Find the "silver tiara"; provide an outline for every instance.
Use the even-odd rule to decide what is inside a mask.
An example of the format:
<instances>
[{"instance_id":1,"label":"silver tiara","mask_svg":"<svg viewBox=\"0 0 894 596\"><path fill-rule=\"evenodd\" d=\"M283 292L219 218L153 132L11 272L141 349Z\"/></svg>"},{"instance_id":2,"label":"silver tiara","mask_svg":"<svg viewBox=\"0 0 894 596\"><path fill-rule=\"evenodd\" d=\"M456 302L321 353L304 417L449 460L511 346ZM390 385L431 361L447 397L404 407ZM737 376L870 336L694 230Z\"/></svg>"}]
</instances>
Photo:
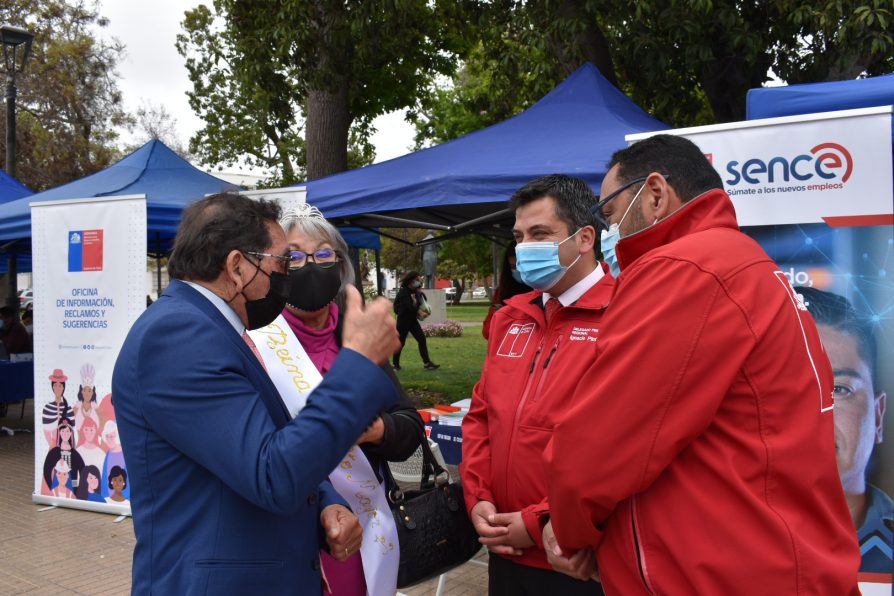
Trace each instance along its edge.
<instances>
[{"instance_id":1,"label":"silver tiara","mask_svg":"<svg viewBox=\"0 0 894 596\"><path fill-rule=\"evenodd\" d=\"M320 210L316 207L307 203L300 203L291 208L290 208L283 213L282 220L293 218L300 219L317 219L325 221L325 218Z\"/></svg>"}]
</instances>

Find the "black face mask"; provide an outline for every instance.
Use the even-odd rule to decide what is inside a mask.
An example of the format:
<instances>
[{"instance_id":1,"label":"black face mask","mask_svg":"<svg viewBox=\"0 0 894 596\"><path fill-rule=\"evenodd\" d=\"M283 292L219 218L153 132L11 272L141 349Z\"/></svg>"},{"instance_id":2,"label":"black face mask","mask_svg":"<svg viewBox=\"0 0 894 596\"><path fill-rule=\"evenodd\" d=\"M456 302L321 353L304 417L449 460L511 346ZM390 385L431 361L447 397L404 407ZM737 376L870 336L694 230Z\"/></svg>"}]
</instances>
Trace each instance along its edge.
<instances>
[{"instance_id":1,"label":"black face mask","mask_svg":"<svg viewBox=\"0 0 894 596\"><path fill-rule=\"evenodd\" d=\"M339 266L335 263L328 267L324 267L312 262L308 262L302 268L289 269L289 283L288 304L301 310L311 312L318 311L334 300L341 287L341 276Z\"/></svg>"},{"instance_id":2,"label":"black face mask","mask_svg":"<svg viewBox=\"0 0 894 596\"><path fill-rule=\"evenodd\" d=\"M256 271L255 276L246 285L250 285L259 272L264 273L270 279L270 286L265 297L253 300L246 299L245 305L248 322L247 330L254 330L265 326L273 322L282 311L285 306L288 293L288 285L289 279L286 275L276 272L268 273L263 270L255 263Z\"/></svg>"}]
</instances>

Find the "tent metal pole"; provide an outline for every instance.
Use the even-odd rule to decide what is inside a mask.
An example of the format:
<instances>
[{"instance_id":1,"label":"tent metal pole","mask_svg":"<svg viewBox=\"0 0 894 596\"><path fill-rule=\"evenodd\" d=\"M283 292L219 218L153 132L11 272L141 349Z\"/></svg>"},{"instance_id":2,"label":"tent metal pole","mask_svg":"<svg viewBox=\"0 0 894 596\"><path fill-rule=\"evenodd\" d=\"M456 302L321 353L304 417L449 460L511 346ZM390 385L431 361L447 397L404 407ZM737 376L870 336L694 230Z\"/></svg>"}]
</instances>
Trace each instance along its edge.
<instances>
[{"instance_id":1,"label":"tent metal pole","mask_svg":"<svg viewBox=\"0 0 894 596\"><path fill-rule=\"evenodd\" d=\"M497 243L493 240L491 240L492 256L493 271L492 286L492 292L495 290L498 284L498 258ZM491 297L493 300L493 292Z\"/></svg>"},{"instance_id":2,"label":"tent metal pole","mask_svg":"<svg viewBox=\"0 0 894 596\"><path fill-rule=\"evenodd\" d=\"M483 216L457 224L451 227L451 231L457 231L496 219L510 216L513 212L508 208Z\"/></svg>"},{"instance_id":3,"label":"tent metal pole","mask_svg":"<svg viewBox=\"0 0 894 596\"><path fill-rule=\"evenodd\" d=\"M485 230L463 230L458 231L453 231L433 238L420 240L412 244L418 247L423 247L429 244L441 242L455 238L472 234L480 236L486 239L500 244L497 234L492 235L488 235Z\"/></svg>"},{"instance_id":4,"label":"tent metal pole","mask_svg":"<svg viewBox=\"0 0 894 596\"><path fill-rule=\"evenodd\" d=\"M433 223L383 215L379 214L360 214L352 217L369 217L404 225L396 227L416 227L449 231L453 227ZM347 217L341 221L339 225L363 227L355 223L351 223L351 218Z\"/></svg>"},{"instance_id":5,"label":"tent metal pole","mask_svg":"<svg viewBox=\"0 0 894 596\"><path fill-rule=\"evenodd\" d=\"M353 247L349 247L349 256L355 275L355 285L359 292L363 295L363 281L360 276L360 264L359 257L360 249Z\"/></svg>"},{"instance_id":6,"label":"tent metal pole","mask_svg":"<svg viewBox=\"0 0 894 596\"><path fill-rule=\"evenodd\" d=\"M378 229L362 225L352 224L354 228L355 227L369 231L373 232L379 235L410 246L415 246L415 243L406 240L396 236L383 232Z\"/></svg>"},{"instance_id":7,"label":"tent metal pole","mask_svg":"<svg viewBox=\"0 0 894 596\"><path fill-rule=\"evenodd\" d=\"M7 302L8 306L12 307L17 317L19 312L20 304L18 296L17 279L17 255L14 247L10 247L8 254L8 274L9 278L8 283L8 291Z\"/></svg>"},{"instance_id":8,"label":"tent metal pole","mask_svg":"<svg viewBox=\"0 0 894 596\"><path fill-rule=\"evenodd\" d=\"M376 279L377 291L377 295L381 296L384 294L384 290L382 282L381 259L380 250L374 250L375 257Z\"/></svg>"}]
</instances>

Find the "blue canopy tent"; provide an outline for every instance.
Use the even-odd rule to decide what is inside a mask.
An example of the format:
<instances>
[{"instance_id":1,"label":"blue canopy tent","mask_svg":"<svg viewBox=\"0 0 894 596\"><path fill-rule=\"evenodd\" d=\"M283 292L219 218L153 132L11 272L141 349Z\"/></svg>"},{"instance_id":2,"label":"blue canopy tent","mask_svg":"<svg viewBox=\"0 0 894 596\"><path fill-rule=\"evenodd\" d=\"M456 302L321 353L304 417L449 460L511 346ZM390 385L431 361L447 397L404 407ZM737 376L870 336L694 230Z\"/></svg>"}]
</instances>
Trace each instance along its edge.
<instances>
[{"instance_id":1,"label":"blue canopy tent","mask_svg":"<svg viewBox=\"0 0 894 596\"><path fill-rule=\"evenodd\" d=\"M28 196L34 193L15 178L6 173L4 170L0 169L0 204L6 203L20 198Z\"/></svg>"},{"instance_id":2,"label":"blue canopy tent","mask_svg":"<svg viewBox=\"0 0 894 596\"><path fill-rule=\"evenodd\" d=\"M870 78L840 81L751 89L747 94L746 112L748 120L860 108L890 105L894 104L894 73Z\"/></svg>"},{"instance_id":3,"label":"blue canopy tent","mask_svg":"<svg viewBox=\"0 0 894 596\"><path fill-rule=\"evenodd\" d=\"M3 205L0 220L0 241L20 240L15 246L7 248L8 252L17 251L17 271L30 271L30 245L31 231L30 202L135 194L147 194L147 219L149 252L159 252L167 248L176 231L183 205L205 194L226 190L238 190L238 187L199 170L180 157L159 140L152 140L114 164L96 173L63 185Z\"/></svg>"},{"instance_id":4,"label":"blue canopy tent","mask_svg":"<svg viewBox=\"0 0 894 596\"><path fill-rule=\"evenodd\" d=\"M30 271L30 255L26 257L21 253L31 253L27 242L31 236L30 203L34 202L78 198L140 194L147 195L148 252L157 254L168 250L178 227L182 210L189 203L207 194L228 190L239 191L239 187L217 178L196 168L158 140L152 140L121 160L99 172L49 190L7 203L0 208L0 243L19 239L18 271ZM350 237L364 248L379 248L378 237L361 230Z\"/></svg>"},{"instance_id":5,"label":"blue canopy tent","mask_svg":"<svg viewBox=\"0 0 894 596\"><path fill-rule=\"evenodd\" d=\"M34 195L4 205L3 214L0 218L0 241L31 238L30 202L34 202L92 197L141 194L147 194L147 226L151 244L159 237L169 239L175 235L182 208L188 203L206 194L227 190L240 190L236 186L201 171L179 156L160 141L152 140L114 164L94 174Z\"/></svg>"},{"instance_id":6,"label":"blue canopy tent","mask_svg":"<svg viewBox=\"0 0 894 596\"><path fill-rule=\"evenodd\" d=\"M367 227L425 227L450 232L473 231L492 236L507 236L512 219L505 210L505 203L518 188L536 177L551 173L563 173L583 178L598 191L612 153L625 146L624 134L665 129L665 125L647 114L604 78L595 66L588 62L530 108L507 120L440 145L385 162L307 182L307 199L337 224Z\"/></svg>"},{"instance_id":7,"label":"blue canopy tent","mask_svg":"<svg viewBox=\"0 0 894 596\"><path fill-rule=\"evenodd\" d=\"M33 192L19 181L2 170L0 170L0 205L34 194ZM6 252L0 252L0 273L5 273L8 269L8 257ZM30 271L30 255L24 258L28 262L19 264L27 266L26 271ZM0 213L3 213L3 208L0 206Z\"/></svg>"}]
</instances>

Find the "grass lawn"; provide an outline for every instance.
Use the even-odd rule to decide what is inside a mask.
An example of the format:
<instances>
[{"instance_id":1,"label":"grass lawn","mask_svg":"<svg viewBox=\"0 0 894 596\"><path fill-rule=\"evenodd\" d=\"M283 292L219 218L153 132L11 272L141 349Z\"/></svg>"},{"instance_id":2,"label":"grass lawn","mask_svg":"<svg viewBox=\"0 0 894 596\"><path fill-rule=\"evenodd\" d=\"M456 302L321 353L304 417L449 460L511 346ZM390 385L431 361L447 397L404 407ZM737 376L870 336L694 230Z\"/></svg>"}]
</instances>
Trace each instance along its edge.
<instances>
[{"instance_id":1,"label":"grass lawn","mask_svg":"<svg viewBox=\"0 0 894 596\"><path fill-rule=\"evenodd\" d=\"M464 336L455 338L427 338L430 356L433 361L441 365L437 370L424 370L417 343L410 335L401 356L401 370L396 373L407 392L419 401L418 407L425 407L440 403L449 403L465 398L471 397L472 388L479 378L486 354L487 343L481 334L481 326L473 326L464 328Z\"/></svg>"},{"instance_id":2,"label":"grass lawn","mask_svg":"<svg viewBox=\"0 0 894 596\"><path fill-rule=\"evenodd\" d=\"M490 303L487 301L474 301L472 302L463 302L458 305L447 304L447 318L452 320L470 322L482 322L486 316Z\"/></svg>"}]
</instances>

